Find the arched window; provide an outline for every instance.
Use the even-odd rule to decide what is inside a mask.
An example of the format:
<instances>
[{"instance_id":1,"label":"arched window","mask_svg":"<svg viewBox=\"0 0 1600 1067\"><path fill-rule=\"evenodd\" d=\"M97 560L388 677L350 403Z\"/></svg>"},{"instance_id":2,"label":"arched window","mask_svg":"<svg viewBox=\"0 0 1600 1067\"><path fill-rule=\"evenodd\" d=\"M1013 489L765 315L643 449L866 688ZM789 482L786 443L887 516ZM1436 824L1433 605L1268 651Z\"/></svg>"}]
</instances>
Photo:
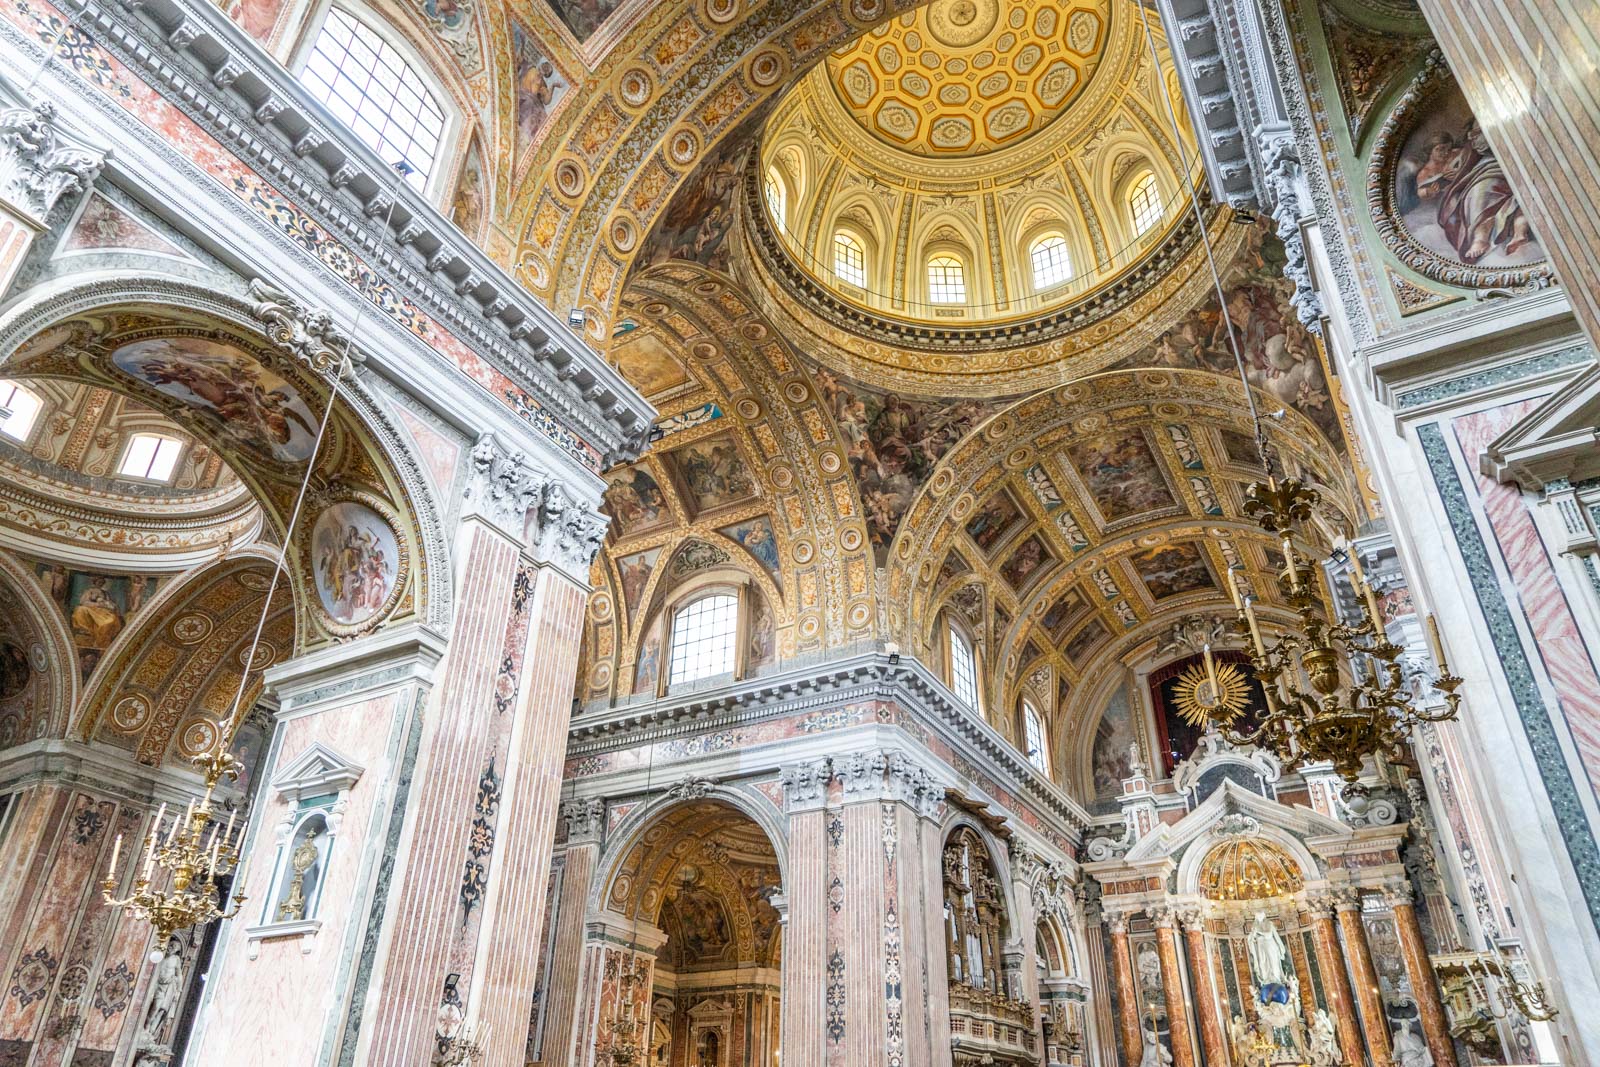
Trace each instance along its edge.
<instances>
[{"instance_id":1,"label":"arched window","mask_svg":"<svg viewBox=\"0 0 1600 1067\"><path fill-rule=\"evenodd\" d=\"M1029 762L1039 771L1049 774L1049 760L1042 717L1031 702L1024 700L1023 706L1025 754Z\"/></svg>"},{"instance_id":2,"label":"arched window","mask_svg":"<svg viewBox=\"0 0 1600 1067\"><path fill-rule=\"evenodd\" d=\"M725 592L702 597L679 609L673 617L671 636L671 666L668 684L676 684L732 672L735 667L735 653L738 616L738 598Z\"/></svg>"},{"instance_id":3,"label":"arched window","mask_svg":"<svg viewBox=\"0 0 1600 1067\"><path fill-rule=\"evenodd\" d=\"M928 285L930 302L942 304L956 304L965 303L967 299L962 262L949 255L936 255L928 261Z\"/></svg>"},{"instance_id":4,"label":"arched window","mask_svg":"<svg viewBox=\"0 0 1600 1067\"><path fill-rule=\"evenodd\" d=\"M957 697L975 711L979 710L976 664L974 653L970 643L962 632L952 624L948 628L951 687Z\"/></svg>"},{"instance_id":5,"label":"arched window","mask_svg":"<svg viewBox=\"0 0 1600 1067\"><path fill-rule=\"evenodd\" d=\"M1153 173L1146 171L1132 183L1128 195L1128 203L1132 225L1136 236L1141 236L1158 223L1164 211L1160 192Z\"/></svg>"},{"instance_id":6,"label":"arched window","mask_svg":"<svg viewBox=\"0 0 1600 1067\"><path fill-rule=\"evenodd\" d=\"M152 433L136 433L131 436L118 467L118 474L123 477L159 482L166 482L171 478L184 444L176 438Z\"/></svg>"},{"instance_id":7,"label":"arched window","mask_svg":"<svg viewBox=\"0 0 1600 1067\"><path fill-rule=\"evenodd\" d=\"M865 254L861 243L852 235L844 231L837 231L834 236L834 273L844 282L859 287L865 288Z\"/></svg>"},{"instance_id":8,"label":"arched window","mask_svg":"<svg viewBox=\"0 0 1600 1067\"><path fill-rule=\"evenodd\" d=\"M43 405L41 398L27 387L14 382L0 381L0 432L18 441L27 442Z\"/></svg>"},{"instance_id":9,"label":"arched window","mask_svg":"<svg viewBox=\"0 0 1600 1067\"><path fill-rule=\"evenodd\" d=\"M785 192L783 184L774 170L769 168L766 174L764 190L767 205L770 216L780 229L784 228L786 219L785 208Z\"/></svg>"},{"instance_id":10,"label":"arched window","mask_svg":"<svg viewBox=\"0 0 1600 1067\"><path fill-rule=\"evenodd\" d=\"M445 126L445 113L417 70L375 30L336 6L331 8L302 71L302 81L335 117L347 124L356 135L389 163L404 163L409 167L408 180L423 189L437 159Z\"/></svg>"},{"instance_id":11,"label":"arched window","mask_svg":"<svg viewBox=\"0 0 1600 1067\"><path fill-rule=\"evenodd\" d=\"M1030 246L1030 256L1035 290L1045 290L1067 281L1071 274L1071 266L1069 250L1065 239L1058 234L1047 234L1036 239Z\"/></svg>"}]
</instances>

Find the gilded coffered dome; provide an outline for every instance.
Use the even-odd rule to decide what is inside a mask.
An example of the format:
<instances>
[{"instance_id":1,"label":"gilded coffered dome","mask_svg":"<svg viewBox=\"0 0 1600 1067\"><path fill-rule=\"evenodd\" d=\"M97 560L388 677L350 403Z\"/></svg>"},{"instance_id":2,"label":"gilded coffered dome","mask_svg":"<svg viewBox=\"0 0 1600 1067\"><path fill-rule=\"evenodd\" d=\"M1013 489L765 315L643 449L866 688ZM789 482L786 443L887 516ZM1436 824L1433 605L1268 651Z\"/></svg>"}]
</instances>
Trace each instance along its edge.
<instances>
[{"instance_id":1,"label":"gilded coffered dome","mask_svg":"<svg viewBox=\"0 0 1600 1067\"><path fill-rule=\"evenodd\" d=\"M828 58L825 71L846 110L867 132L907 151L938 156L978 154L1011 144L1048 124L1078 97L1098 67L1109 24L1110 0L1078 0L1065 4L1049 0L1007 4L999 0L940 0L883 24Z\"/></svg>"}]
</instances>

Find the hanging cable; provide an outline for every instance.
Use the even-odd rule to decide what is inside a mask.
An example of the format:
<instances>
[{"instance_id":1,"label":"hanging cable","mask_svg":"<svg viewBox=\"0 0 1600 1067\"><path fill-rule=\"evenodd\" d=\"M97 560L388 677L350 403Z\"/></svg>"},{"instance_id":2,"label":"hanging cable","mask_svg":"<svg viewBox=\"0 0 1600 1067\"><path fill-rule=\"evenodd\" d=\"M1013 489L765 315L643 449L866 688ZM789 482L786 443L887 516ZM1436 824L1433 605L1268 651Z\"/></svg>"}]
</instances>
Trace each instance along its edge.
<instances>
[{"instance_id":1,"label":"hanging cable","mask_svg":"<svg viewBox=\"0 0 1600 1067\"><path fill-rule=\"evenodd\" d=\"M1198 196L1193 184L1189 182L1187 191L1189 202L1197 223L1208 267L1219 302L1219 312L1225 325L1230 348L1244 390L1259 455L1265 471L1271 476L1274 468L1267 449L1263 424L1258 411L1233 322L1227 306L1227 295L1217 267L1214 253ZM1161 71L1158 53L1145 4L1139 1L1138 7L1152 65L1159 83ZM1175 143L1182 145L1181 128L1170 93L1162 91L1162 95Z\"/></svg>"}]
</instances>

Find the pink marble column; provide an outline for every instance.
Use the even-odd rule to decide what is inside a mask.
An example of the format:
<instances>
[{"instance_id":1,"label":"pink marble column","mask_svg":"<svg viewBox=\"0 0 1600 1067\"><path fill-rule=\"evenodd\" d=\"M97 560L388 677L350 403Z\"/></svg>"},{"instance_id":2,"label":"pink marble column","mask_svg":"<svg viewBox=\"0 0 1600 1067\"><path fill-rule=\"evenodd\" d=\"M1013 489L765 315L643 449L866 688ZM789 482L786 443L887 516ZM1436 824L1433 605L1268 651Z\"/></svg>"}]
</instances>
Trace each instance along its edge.
<instances>
[{"instance_id":1,"label":"pink marble column","mask_svg":"<svg viewBox=\"0 0 1600 1067\"><path fill-rule=\"evenodd\" d=\"M1406 880L1398 880L1385 885L1383 896L1393 913L1405 966L1417 1006L1424 1037L1437 1067L1457 1067L1454 1044L1450 1036L1448 1019L1439 994L1436 978L1413 903L1411 887Z\"/></svg>"},{"instance_id":2,"label":"pink marble column","mask_svg":"<svg viewBox=\"0 0 1600 1067\"><path fill-rule=\"evenodd\" d=\"M1210 1067L1225 1067L1228 1062L1220 1009L1212 980L1213 970L1206 938L1206 926L1204 912L1198 907L1190 907L1179 915L1183 925L1200 1039L1206 1062Z\"/></svg>"},{"instance_id":3,"label":"pink marble column","mask_svg":"<svg viewBox=\"0 0 1600 1067\"><path fill-rule=\"evenodd\" d=\"M1126 916L1119 913L1107 913L1105 919L1110 935L1112 972L1118 999L1118 1024L1125 1064L1137 1064L1141 1061L1143 1046L1135 981L1132 968L1131 949Z\"/></svg>"},{"instance_id":4,"label":"pink marble column","mask_svg":"<svg viewBox=\"0 0 1600 1067\"><path fill-rule=\"evenodd\" d=\"M1312 929L1317 958L1316 964L1323 978L1330 1012L1336 1025L1341 1051L1349 1064L1360 1064L1364 1058L1361 1036L1356 1017L1356 1006L1334 924L1333 899L1325 894L1311 898Z\"/></svg>"},{"instance_id":5,"label":"pink marble column","mask_svg":"<svg viewBox=\"0 0 1600 1067\"><path fill-rule=\"evenodd\" d=\"M1156 941L1162 976L1163 991L1173 1055L1174 1067L1195 1067L1194 1047L1187 1000L1180 966L1176 932L1176 917L1172 908L1164 907L1152 910L1156 928Z\"/></svg>"},{"instance_id":6,"label":"pink marble column","mask_svg":"<svg viewBox=\"0 0 1600 1067\"><path fill-rule=\"evenodd\" d=\"M1360 894L1355 889L1346 889L1336 893L1335 902L1339 925L1344 938L1344 944L1354 981L1354 993L1367 1043L1368 1052L1375 1067L1390 1067L1391 1059L1389 1030L1383 1008L1378 980L1361 914Z\"/></svg>"}]
</instances>

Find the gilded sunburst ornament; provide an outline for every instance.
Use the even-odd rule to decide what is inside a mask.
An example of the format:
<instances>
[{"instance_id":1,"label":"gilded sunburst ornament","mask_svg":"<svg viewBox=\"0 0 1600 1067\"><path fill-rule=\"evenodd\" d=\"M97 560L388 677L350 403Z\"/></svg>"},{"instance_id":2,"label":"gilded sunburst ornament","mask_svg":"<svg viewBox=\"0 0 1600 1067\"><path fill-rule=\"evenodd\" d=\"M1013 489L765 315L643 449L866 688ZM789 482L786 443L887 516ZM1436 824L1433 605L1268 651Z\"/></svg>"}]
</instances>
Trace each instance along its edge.
<instances>
[{"instance_id":1,"label":"gilded sunburst ornament","mask_svg":"<svg viewBox=\"0 0 1600 1067\"><path fill-rule=\"evenodd\" d=\"M1243 672L1231 663L1215 663L1209 673L1201 664L1192 665L1181 674L1174 687L1174 698L1177 711L1186 723L1198 727L1212 720L1220 725L1229 723L1248 707L1249 691Z\"/></svg>"}]
</instances>

